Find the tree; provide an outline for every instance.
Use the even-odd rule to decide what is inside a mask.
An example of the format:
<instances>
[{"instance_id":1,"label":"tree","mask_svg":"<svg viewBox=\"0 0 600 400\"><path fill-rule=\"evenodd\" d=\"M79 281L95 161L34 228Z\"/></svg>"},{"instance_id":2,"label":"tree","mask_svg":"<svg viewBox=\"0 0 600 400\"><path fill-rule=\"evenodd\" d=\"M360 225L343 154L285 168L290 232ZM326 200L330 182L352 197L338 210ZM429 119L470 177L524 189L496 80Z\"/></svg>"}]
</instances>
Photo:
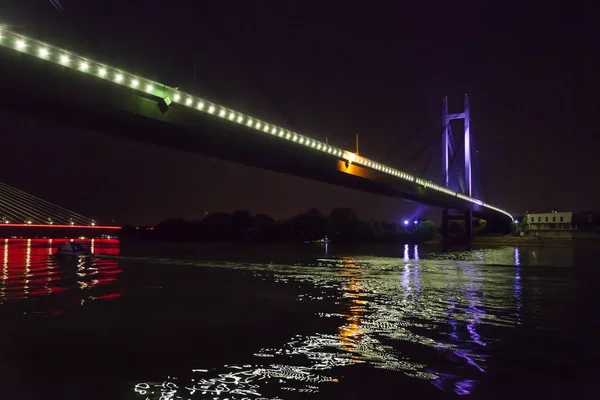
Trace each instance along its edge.
<instances>
[{"instance_id":1,"label":"tree","mask_svg":"<svg viewBox=\"0 0 600 400\"><path fill-rule=\"evenodd\" d=\"M161 239L166 240L188 240L192 239L193 235L192 229L190 222L184 220L179 218L171 218L162 221L155 227L155 231L157 236Z\"/></svg>"},{"instance_id":2,"label":"tree","mask_svg":"<svg viewBox=\"0 0 600 400\"><path fill-rule=\"evenodd\" d=\"M242 231L246 231L251 227L252 223L252 217L251 213L247 210L236 210L232 215L232 222L234 227Z\"/></svg>"},{"instance_id":3,"label":"tree","mask_svg":"<svg viewBox=\"0 0 600 400\"><path fill-rule=\"evenodd\" d=\"M529 229L528 219L529 218L525 217L518 223L518 230L521 232L527 232Z\"/></svg>"},{"instance_id":4,"label":"tree","mask_svg":"<svg viewBox=\"0 0 600 400\"><path fill-rule=\"evenodd\" d=\"M431 220L427 220L419 223L415 230L416 235L422 240L432 240L435 236L439 229L437 225Z\"/></svg>"},{"instance_id":5,"label":"tree","mask_svg":"<svg viewBox=\"0 0 600 400\"><path fill-rule=\"evenodd\" d=\"M297 215L290 220L289 221L296 237L302 240L317 240L323 238L327 233L327 227L326 218L321 214L319 210L312 208L306 212Z\"/></svg>"},{"instance_id":6,"label":"tree","mask_svg":"<svg viewBox=\"0 0 600 400\"><path fill-rule=\"evenodd\" d=\"M350 208L336 208L331 212L330 217L334 224L336 233L343 237L357 239L365 236L369 230L362 221L359 220L355 211Z\"/></svg>"},{"instance_id":7,"label":"tree","mask_svg":"<svg viewBox=\"0 0 600 400\"><path fill-rule=\"evenodd\" d=\"M275 225L275 220L271 217L265 214L257 214L253 219L252 226L252 230L258 232L264 233L268 233Z\"/></svg>"},{"instance_id":8,"label":"tree","mask_svg":"<svg viewBox=\"0 0 600 400\"><path fill-rule=\"evenodd\" d=\"M487 228L487 221L484 219L479 219L479 223L474 227L473 233L476 234L481 234L485 232Z\"/></svg>"},{"instance_id":9,"label":"tree","mask_svg":"<svg viewBox=\"0 0 600 400\"><path fill-rule=\"evenodd\" d=\"M229 239L231 235L232 223L232 216L223 212L213 213L208 215L201 221L200 226L202 233L205 238L210 240L221 239Z\"/></svg>"}]
</instances>

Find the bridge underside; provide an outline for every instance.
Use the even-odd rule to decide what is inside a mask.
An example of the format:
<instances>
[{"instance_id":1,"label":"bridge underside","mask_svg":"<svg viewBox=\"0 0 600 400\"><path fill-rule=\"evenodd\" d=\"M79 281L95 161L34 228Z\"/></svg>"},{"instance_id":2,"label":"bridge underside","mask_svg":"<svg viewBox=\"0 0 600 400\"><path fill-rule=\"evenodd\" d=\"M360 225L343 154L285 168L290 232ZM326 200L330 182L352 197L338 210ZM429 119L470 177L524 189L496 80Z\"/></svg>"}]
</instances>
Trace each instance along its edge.
<instances>
[{"instance_id":1,"label":"bridge underside","mask_svg":"<svg viewBox=\"0 0 600 400\"><path fill-rule=\"evenodd\" d=\"M0 91L0 107L14 113L111 135L258 167L376 194L395 197L440 208L473 209L473 215L507 225L511 221L503 215L467 202L401 179L396 179L373 170L352 165L347 168L342 162L329 155L306 147L294 145L268 134L261 134L249 128L214 116L203 114L182 106L173 105L164 113L159 109L156 98L147 97L142 93L56 65L49 65L45 62L17 52L0 52Z\"/></svg>"}]
</instances>

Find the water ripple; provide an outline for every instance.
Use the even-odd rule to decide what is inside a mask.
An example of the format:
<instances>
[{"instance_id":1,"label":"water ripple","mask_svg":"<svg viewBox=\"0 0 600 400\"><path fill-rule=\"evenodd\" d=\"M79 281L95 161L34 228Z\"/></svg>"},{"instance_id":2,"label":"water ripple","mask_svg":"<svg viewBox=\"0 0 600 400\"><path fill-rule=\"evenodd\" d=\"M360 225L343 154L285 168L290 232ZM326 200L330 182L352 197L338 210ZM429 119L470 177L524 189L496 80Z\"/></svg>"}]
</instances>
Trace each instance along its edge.
<instances>
[{"instance_id":1,"label":"water ripple","mask_svg":"<svg viewBox=\"0 0 600 400\"><path fill-rule=\"evenodd\" d=\"M155 389L174 382L167 381L153 388L148 383L139 383L136 392L142 386L148 399L183 398L212 394L220 398L276 398L290 391L316 393L323 384L333 384L343 379L342 369L358 364L402 373L408 377L429 382L440 389L463 395L471 392L485 372L489 355L486 348L494 339L487 336L483 327L509 328L517 324L518 307L522 302L522 289L515 285L514 269L488 267L485 262L509 266L514 262L514 248L453 254L419 260L418 248L406 249L404 258L361 257L319 258L311 265L219 263L221 268L250 270L258 277L286 284L308 284L315 289L306 291L297 296L299 301L324 307L316 316L339 321L337 331L295 336L278 348L265 348L255 353L257 364L222 368L207 368L185 395L179 389L172 392L173 397ZM186 265L210 265L187 260Z\"/></svg>"},{"instance_id":2,"label":"water ripple","mask_svg":"<svg viewBox=\"0 0 600 400\"><path fill-rule=\"evenodd\" d=\"M243 355L244 364L199 365L187 374L165 377L159 381L132 382L132 391L141 399L279 399L298 393L316 394L333 385L344 385L353 370L363 368L394 372L416 382L460 395L471 394L488 370L492 355L492 345L502 340L503 334L534 317L544 305L544 294L539 285L555 289L561 284L548 276L527 274L525 267L539 265L544 258L539 250L524 251L508 248L442 254L427 253L416 246L402 246L397 257L323 255L301 263L212 262L166 258L121 257L116 243L106 241L93 241L95 255L87 259L61 260L51 256L61 242L47 239L32 240L10 239L4 241L0 287L0 313L24 313L59 314L92 301L109 300L121 296L121 263L137 263L160 268L164 266L206 267L242 271L253 278L297 289L297 308L314 310L314 320L292 322L293 334L266 347L258 347ZM163 291L162 281L140 283L144 290ZM31 307L24 307L44 296L50 296L55 300Z\"/></svg>"},{"instance_id":3,"label":"water ripple","mask_svg":"<svg viewBox=\"0 0 600 400\"><path fill-rule=\"evenodd\" d=\"M6 312L18 300L25 300L34 301L36 297L53 295L58 296L64 294L69 303L81 305L87 301L119 297L120 293L116 283L118 274L122 272L117 261L111 260L100 260L93 258L58 258L53 255L56 251L67 239L3 239L2 278L0 282L0 304L4 304L2 311ZM89 241L95 254L119 254L118 241L93 239ZM46 313L51 314L61 313L68 304L56 301L61 306L44 309L38 309L34 312L40 314ZM78 292L76 297L71 295Z\"/></svg>"}]
</instances>

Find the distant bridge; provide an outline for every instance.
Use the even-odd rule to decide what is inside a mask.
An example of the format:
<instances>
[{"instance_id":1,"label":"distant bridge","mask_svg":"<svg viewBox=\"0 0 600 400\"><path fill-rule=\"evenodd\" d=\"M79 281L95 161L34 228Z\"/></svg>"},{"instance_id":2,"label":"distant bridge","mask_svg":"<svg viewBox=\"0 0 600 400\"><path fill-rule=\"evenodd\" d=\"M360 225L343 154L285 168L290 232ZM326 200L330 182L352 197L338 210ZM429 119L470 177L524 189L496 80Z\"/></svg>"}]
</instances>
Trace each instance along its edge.
<instances>
[{"instance_id":1,"label":"distant bridge","mask_svg":"<svg viewBox=\"0 0 600 400\"><path fill-rule=\"evenodd\" d=\"M448 130L444 134L444 148L445 182L440 185L383 164L355 153L240 112L176 88L100 62L47 43L5 29L0 33L1 65L0 87L3 94L0 101L6 108L26 115L99 131L105 133L196 153L208 155L369 192L402 198L415 202L447 209L465 210L477 216L507 224L514 220L508 212L471 196L470 185L470 148L468 104L462 114L444 114L446 125L450 119L463 118L465 123L465 174L468 178L466 194L448 188Z\"/></svg>"},{"instance_id":2,"label":"distant bridge","mask_svg":"<svg viewBox=\"0 0 600 400\"><path fill-rule=\"evenodd\" d=\"M117 226L106 226L97 224L95 220L64 208L25 192L0 182L0 230L16 232L21 231L17 228L26 228L29 230L37 230L54 231L66 229L75 231L101 230L105 231L110 230L117 230L121 228Z\"/></svg>"}]
</instances>

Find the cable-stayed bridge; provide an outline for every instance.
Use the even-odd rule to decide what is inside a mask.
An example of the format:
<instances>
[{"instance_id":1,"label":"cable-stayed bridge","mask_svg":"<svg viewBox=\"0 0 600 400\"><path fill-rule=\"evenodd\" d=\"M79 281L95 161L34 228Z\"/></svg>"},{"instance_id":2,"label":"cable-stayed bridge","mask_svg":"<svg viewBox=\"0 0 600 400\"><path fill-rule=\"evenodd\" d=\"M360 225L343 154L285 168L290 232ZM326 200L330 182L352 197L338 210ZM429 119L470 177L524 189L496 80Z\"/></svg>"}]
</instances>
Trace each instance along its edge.
<instances>
[{"instance_id":1,"label":"cable-stayed bridge","mask_svg":"<svg viewBox=\"0 0 600 400\"><path fill-rule=\"evenodd\" d=\"M468 102L461 114L444 114L443 123L447 125L452 119L463 119L465 123L464 138L464 180L463 189L449 187L448 171L451 154L448 150L448 130L444 130L442 158L445 170L438 184L366 157L362 154L338 147L214 102L180 89L96 60L90 57L8 30L1 30L0 35L1 62L0 87L4 95L0 97L0 104L12 111L39 118L177 149L216 157L373 193L396 197L446 210L455 210L470 222L473 215L488 219L488 226L499 225L508 226L512 221L511 215L505 210L477 198L472 195L470 148L471 139Z\"/></svg>"},{"instance_id":2,"label":"cable-stayed bridge","mask_svg":"<svg viewBox=\"0 0 600 400\"><path fill-rule=\"evenodd\" d=\"M0 183L0 229L13 228L47 228L60 229L64 228L75 229L95 229L110 230L119 229L119 227L100 225L93 219L72 211L1 182Z\"/></svg>"}]
</instances>

